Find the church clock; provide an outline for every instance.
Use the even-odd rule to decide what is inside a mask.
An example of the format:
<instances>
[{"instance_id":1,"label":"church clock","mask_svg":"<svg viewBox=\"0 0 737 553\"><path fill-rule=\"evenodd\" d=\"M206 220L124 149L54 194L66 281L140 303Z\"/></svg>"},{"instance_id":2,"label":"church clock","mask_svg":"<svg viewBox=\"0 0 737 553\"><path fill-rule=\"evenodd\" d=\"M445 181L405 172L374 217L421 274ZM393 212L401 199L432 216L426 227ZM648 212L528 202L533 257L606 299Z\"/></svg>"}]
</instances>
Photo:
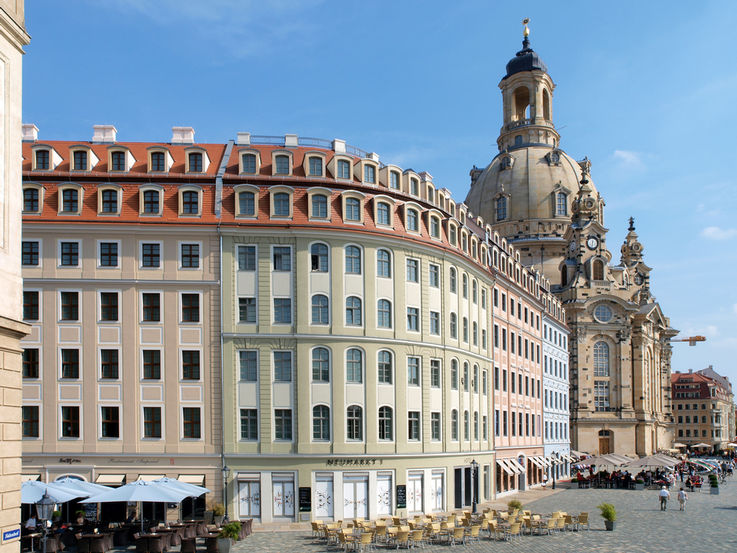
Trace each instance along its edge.
<instances>
[{"instance_id":1,"label":"church clock","mask_svg":"<svg viewBox=\"0 0 737 553\"><path fill-rule=\"evenodd\" d=\"M599 243L598 239L594 236L589 236L586 243L588 248L592 250L593 250L597 247Z\"/></svg>"}]
</instances>

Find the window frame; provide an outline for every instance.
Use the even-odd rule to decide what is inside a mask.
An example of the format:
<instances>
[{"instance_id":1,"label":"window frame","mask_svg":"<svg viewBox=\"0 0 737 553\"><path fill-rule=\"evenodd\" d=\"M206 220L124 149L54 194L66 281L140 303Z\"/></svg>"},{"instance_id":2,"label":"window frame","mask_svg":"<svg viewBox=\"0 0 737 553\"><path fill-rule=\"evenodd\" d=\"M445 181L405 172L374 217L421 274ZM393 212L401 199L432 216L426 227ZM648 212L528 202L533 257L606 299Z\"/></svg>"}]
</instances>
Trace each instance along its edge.
<instances>
[{"instance_id":1,"label":"window frame","mask_svg":"<svg viewBox=\"0 0 737 553\"><path fill-rule=\"evenodd\" d=\"M81 268L81 261L83 256L82 245L82 239L67 239L61 238L57 240L57 247L58 261L57 268L62 269L77 268ZM63 244L74 244L75 242L77 246L76 256L77 264L62 264L64 254L63 251Z\"/></svg>"},{"instance_id":2,"label":"window frame","mask_svg":"<svg viewBox=\"0 0 737 553\"><path fill-rule=\"evenodd\" d=\"M307 190L308 206L307 204L308 212L308 219L312 221L330 221L332 216L332 191L326 188L320 187L312 187ZM325 216L314 215L314 198L317 196L324 196L326 200L325 206L326 210Z\"/></svg>"},{"instance_id":3,"label":"window frame","mask_svg":"<svg viewBox=\"0 0 737 553\"><path fill-rule=\"evenodd\" d=\"M239 148L237 152L238 158L238 173L241 175L259 175L261 171L262 165L261 155L259 150L251 148ZM243 157L248 155L252 155L255 159L255 170L252 172L246 170Z\"/></svg>"},{"instance_id":4,"label":"window frame","mask_svg":"<svg viewBox=\"0 0 737 553\"><path fill-rule=\"evenodd\" d=\"M45 190L43 186L39 184L31 182L25 182L22 186L22 202L23 207L22 211L23 215L39 215L43 212L44 204L44 196ZM26 204L25 193L27 190L36 192L36 196L37 210L26 210Z\"/></svg>"},{"instance_id":5,"label":"window frame","mask_svg":"<svg viewBox=\"0 0 737 553\"><path fill-rule=\"evenodd\" d=\"M78 184L69 182L57 186L57 214L61 216L70 216L81 215L84 198L84 188ZM73 191L77 193L76 202L76 210L66 210L66 201L63 194L67 191Z\"/></svg>"},{"instance_id":6,"label":"window frame","mask_svg":"<svg viewBox=\"0 0 737 553\"><path fill-rule=\"evenodd\" d=\"M173 163L173 159L169 150L163 147L158 146L156 147L151 147L147 149L147 169L149 173L165 174L169 172ZM158 154L163 155L163 169L154 169L153 155Z\"/></svg>"},{"instance_id":7,"label":"window frame","mask_svg":"<svg viewBox=\"0 0 737 553\"><path fill-rule=\"evenodd\" d=\"M99 239L97 242L97 269L103 270L116 269L121 269L121 240L111 239ZM113 265L103 264L103 255L108 256L113 255L109 253L103 254L102 250L103 244L116 244L115 261L117 262Z\"/></svg>"},{"instance_id":8,"label":"window frame","mask_svg":"<svg viewBox=\"0 0 737 553\"><path fill-rule=\"evenodd\" d=\"M202 254L203 250L203 245L202 241L196 241L188 240L186 241L178 241L177 244L178 270L189 271L203 271L204 260ZM197 246L197 253L196 258L197 262L197 266L185 266L184 263L185 256L183 250L185 246ZM185 257L191 258L193 254L190 254Z\"/></svg>"},{"instance_id":9,"label":"window frame","mask_svg":"<svg viewBox=\"0 0 737 553\"><path fill-rule=\"evenodd\" d=\"M351 224L362 225L365 221L365 195L355 190L351 190L341 193L341 204L342 220L344 224ZM357 206L358 212L358 218L348 218L349 202L352 207L357 200L358 204Z\"/></svg>"},{"instance_id":10,"label":"window frame","mask_svg":"<svg viewBox=\"0 0 737 553\"><path fill-rule=\"evenodd\" d=\"M199 186L188 184L189 185L184 185L178 188L177 192L178 202L178 213L179 217L183 217L194 218L202 216L203 198L203 189ZM192 204L188 200L185 204L185 194L195 193L197 200L196 206L197 208L195 212L185 211L185 205Z\"/></svg>"},{"instance_id":11,"label":"window frame","mask_svg":"<svg viewBox=\"0 0 737 553\"><path fill-rule=\"evenodd\" d=\"M148 184L143 186L138 189L139 203L139 215L146 217L154 217L161 216L163 211L163 194L164 190L160 185ZM157 203L158 210L154 212L146 211L147 204L146 193L156 193L158 198Z\"/></svg>"},{"instance_id":12,"label":"window frame","mask_svg":"<svg viewBox=\"0 0 737 553\"><path fill-rule=\"evenodd\" d=\"M233 187L234 197L235 217L241 219L257 219L259 212L259 197L260 189L256 186L244 184L240 184ZM241 208L241 194L249 194L247 193L253 194L253 212L249 214L244 212Z\"/></svg>"},{"instance_id":13,"label":"window frame","mask_svg":"<svg viewBox=\"0 0 737 553\"><path fill-rule=\"evenodd\" d=\"M270 188L269 189L269 202L270 218L275 219L292 219L294 212L294 189L286 186L275 186ZM276 209L277 207L276 200L277 202L277 195L281 195L286 193L287 197L287 204L288 210L286 214L278 213Z\"/></svg>"}]
</instances>

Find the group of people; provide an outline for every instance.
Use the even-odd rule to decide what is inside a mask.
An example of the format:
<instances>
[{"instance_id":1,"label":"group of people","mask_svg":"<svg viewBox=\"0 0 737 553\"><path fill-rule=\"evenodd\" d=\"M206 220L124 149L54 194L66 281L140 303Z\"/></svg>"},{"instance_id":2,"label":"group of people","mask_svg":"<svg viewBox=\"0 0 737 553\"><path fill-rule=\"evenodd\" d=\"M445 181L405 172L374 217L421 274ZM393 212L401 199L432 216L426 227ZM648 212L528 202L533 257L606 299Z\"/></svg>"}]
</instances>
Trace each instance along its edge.
<instances>
[{"instance_id":1,"label":"group of people","mask_svg":"<svg viewBox=\"0 0 737 553\"><path fill-rule=\"evenodd\" d=\"M670 498L670 493L666 486L662 486L660 492L659 491L660 509L662 511L667 511L667 503ZM677 494L677 498L679 503L679 511L685 511L686 503L688 499L688 495L682 486Z\"/></svg>"}]
</instances>

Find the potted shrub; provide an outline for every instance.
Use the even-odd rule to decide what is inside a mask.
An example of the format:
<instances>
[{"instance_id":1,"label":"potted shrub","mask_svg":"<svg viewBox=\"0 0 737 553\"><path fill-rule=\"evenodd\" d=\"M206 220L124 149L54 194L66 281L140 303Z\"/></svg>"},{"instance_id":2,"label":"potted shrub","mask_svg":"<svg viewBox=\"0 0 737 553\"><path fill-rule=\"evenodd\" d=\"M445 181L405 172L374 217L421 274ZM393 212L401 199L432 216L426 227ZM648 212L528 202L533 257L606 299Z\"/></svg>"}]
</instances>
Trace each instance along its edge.
<instances>
[{"instance_id":1,"label":"potted shrub","mask_svg":"<svg viewBox=\"0 0 737 553\"><path fill-rule=\"evenodd\" d=\"M714 474L709 474L708 477L709 477L710 485L710 493L713 494L719 494L718 477Z\"/></svg>"},{"instance_id":2,"label":"potted shrub","mask_svg":"<svg viewBox=\"0 0 737 553\"><path fill-rule=\"evenodd\" d=\"M230 553L231 547L234 541L238 539L240 533L241 525L238 521L227 523L221 530L217 539L217 544L219 553Z\"/></svg>"},{"instance_id":3,"label":"potted shrub","mask_svg":"<svg viewBox=\"0 0 737 553\"><path fill-rule=\"evenodd\" d=\"M522 503L518 500L514 499L514 500L509 501L507 505L508 506L508 510L511 514L516 508L518 511L521 511L523 507Z\"/></svg>"},{"instance_id":4,"label":"potted shrub","mask_svg":"<svg viewBox=\"0 0 737 553\"><path fill-rule=\"evenodd\" d=\"M617 516L615 507L611 504L607 503L603 503L597 506L600 511L601 515L605 522L605 526L607 531L611 531L614 529L615 523Z\"/></svg>"},{"instance_id":5,"label":"potted shrub","mask_svg":"<svg viewBox=\"0 0 737 553\"><path fill-rule=\"evenodd\" d=\"M61 517L61 511L59 510L54 510L52 514L52 520L55 521L59 521Z\"/></svg>"},{"instance_id":6,"label":"potted shrub","mask_svg":"<svg viewBox=\"0 0 737 553\"><path fill-rule=\"evenodd\" d=\"M635 480L635 490L644 490L644 480L641 478L639 478Z\"/></svg>"},{"instance_id":7,"label":"potted shrub","mask_svg":"<svg viewBox=\"0 0 737 553\"><path fill-rule=\"evenodd\" d=\"M214 522L217 526L221 526L224 518L225 511L224 504L216 502L212 504L212 510L214 517Z\"/></svg>"}]
</instances>

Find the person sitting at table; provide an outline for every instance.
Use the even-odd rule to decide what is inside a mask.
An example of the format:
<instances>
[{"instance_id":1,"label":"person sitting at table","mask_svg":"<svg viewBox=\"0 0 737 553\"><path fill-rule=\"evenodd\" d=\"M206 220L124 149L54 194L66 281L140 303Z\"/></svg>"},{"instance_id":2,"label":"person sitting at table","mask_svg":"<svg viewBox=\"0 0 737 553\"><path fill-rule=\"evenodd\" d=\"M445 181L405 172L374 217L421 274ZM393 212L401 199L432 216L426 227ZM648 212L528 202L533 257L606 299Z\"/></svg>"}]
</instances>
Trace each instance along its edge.
<instances>
[{"instance_id":1,"label":"person sitting at table","mask_svg":"<svg viewBox=\"0 0 737 553\"><path fill-rule=\"evenodd\" d=\"M37 520L33 514L31 514L25 524L25 528L28 530L35 530L37 526L38 525Z\"/></svg>"}]
</instances>

